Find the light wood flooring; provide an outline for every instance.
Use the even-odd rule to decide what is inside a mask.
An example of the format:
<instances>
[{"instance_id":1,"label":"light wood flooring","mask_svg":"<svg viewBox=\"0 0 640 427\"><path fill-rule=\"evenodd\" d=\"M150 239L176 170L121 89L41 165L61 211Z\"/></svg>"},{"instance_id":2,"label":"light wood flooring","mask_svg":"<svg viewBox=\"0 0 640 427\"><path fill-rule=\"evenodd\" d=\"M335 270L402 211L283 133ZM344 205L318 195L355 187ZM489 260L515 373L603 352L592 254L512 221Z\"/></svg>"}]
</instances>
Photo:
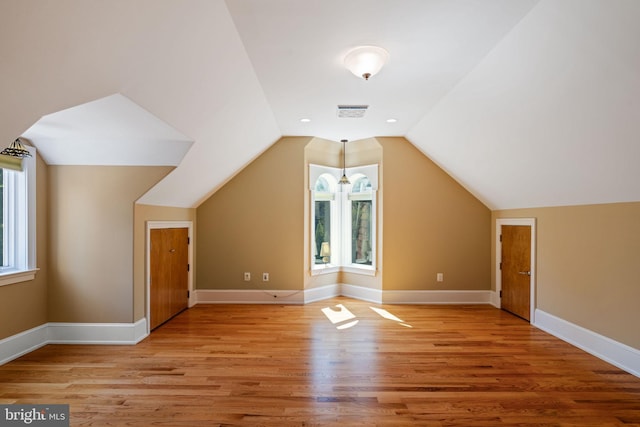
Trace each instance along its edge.
<instances>
[{"instance_id":1,"label":"light wood flooring","mask_svg":"<svg viewBox=\"0 0 640 427\"><path fill-rule=\"evenodd\" d=\"M137 346L49 345L0 367L0 403L70 403L72 426L533 426L640 426L640 379L624 372L529 325L526 321L489 306L377 305L342 297L303 306L271 305L200 305L184 312L155 331ZM333 324L321 309L334 308L325 311L335 319ZM371 307L386 309L376 313ZM347 310L336 309L339 303Z\"/></svg>"}]
</instances>

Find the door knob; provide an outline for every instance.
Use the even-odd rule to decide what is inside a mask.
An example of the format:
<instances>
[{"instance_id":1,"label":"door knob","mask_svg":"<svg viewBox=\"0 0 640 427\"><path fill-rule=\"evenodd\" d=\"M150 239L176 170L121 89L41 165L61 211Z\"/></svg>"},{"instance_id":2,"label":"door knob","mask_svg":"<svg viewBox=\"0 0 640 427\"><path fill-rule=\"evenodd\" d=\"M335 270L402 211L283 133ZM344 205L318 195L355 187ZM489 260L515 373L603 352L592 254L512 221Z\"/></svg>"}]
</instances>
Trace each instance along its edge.
<instances>
[{"instance_id":1,"label":"door knob","mask_svg":"<svg viewBox=\"0 0 640 427\"><path fill-rule=\"evenodd\" d=\"M170 252L173 253L177 251L174 249L170 249L169 253Z\"/></svg>"},{"instance_id":2,"label":"door knob","mask_svg":"<svg viewBox=\"0 0 640 427\"><path fill-rule=\"evenodd\" d=\"M518 274L523 275L525 275L530 276L531 274L531 272L529 271L519 271Z\"/></svg>"}]
</instances>

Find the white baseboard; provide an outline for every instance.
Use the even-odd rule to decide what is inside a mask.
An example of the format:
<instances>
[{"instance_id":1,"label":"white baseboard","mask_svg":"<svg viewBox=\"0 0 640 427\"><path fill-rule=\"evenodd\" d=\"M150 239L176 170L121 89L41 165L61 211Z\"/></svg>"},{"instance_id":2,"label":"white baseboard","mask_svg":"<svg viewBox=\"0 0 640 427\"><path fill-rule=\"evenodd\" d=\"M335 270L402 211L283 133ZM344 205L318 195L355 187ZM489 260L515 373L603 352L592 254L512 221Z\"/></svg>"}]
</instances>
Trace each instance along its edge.
<instances>
[{"instance_id":1,"label":"white baseboard","mask_svg":"<svg viewBox=\"0 0 640 427\"><path fill-rule=\"evenodd\" d=\"M631 347L567 321L538 309L535 312L535 326L611 364L640 378L640 350Z\"/></svg>"},{"instance_id":2,"label":"white baseboard","mask_svg":"<svg viewBox=\"0 0 640 427\"><path fill-rule=\"evenodd\" d=\"M357 299L374 303L381 304L383 300L383 291L378 289L374 289L360 286L345 284L341 284L341 290L340 294L344 296Z\"/></svg>"},{"instance_id":3,"label":"white baseboard","mask_svg":"<svg viewBox=\"0 0 640 427\"><path fill-rule=\"evenodd\" d=\"M501 308L501 300L499 292L493 291L487 291L490 292L490 300L489 304L497 308Z\"/></svg>"},{"instance_id":4,"label":"white baseboard","mask_svg":"<svg viewBox=\"0 0 640 427\"><path fill-rule=\"evenodd\" d=\"M147 336L146 327L146 319L144 318L132 323L48 323L0 340L0 365L8 362L48 344L105 344L112 345L116 344L129 345L136 344Z\"/></svg>"},{"instance_id":5,"label":"white baseboard","mask_svg":"<svg viewBox=\"0 0 640 427\"><path fill-rule=\"evenodd\" d=\"M48 343L67 344L120 344L127 345L136 344L147 336L146 329L146 319L143 318L134 323L48 323Z\"/></svg>"},{"instance_id":6,"label":"white baseboard","mask_svg":"<svg viewBox=\"0 0 640 427\"><path fill-rule=\"evenodd\" d=\"M47 324L45 324L22 332L4 339L0 340L0 365L4 364L21 356L37 349L47 344L48 340Z\"/></svg>"},{"instance_id":7,"label":"white baseboard","mask_svg":"<svg viewBox=\"0 0 640 427\"><path fill-rule=\"evenodd\" d=\"M491 294L496 292L485 290L453 290L449 291L441 290L401 290L399 291L384 291L382 295L384 303L393 304L490 304L492 300Z\"/></svg>"},{"instance_id":8,"label":"white baseboard","mask_svg":"<svg viewBox=\"0 0 640 427\"><path fill-rule=\"evenodd\" d=\"M333 284L309 289L305 289L304 294L304 302L305 304L328 299L336 297L341 295L341 284Z\"/></svg>"},{"instance_id":9,"label":"white baseboard","mask_svg":"<svg viewBox=\"0 0 640 427\"><path fill-rule=\"evenodd\" d=\"M406 304L493 304L495 292L490 290L476 291L472 290L462 291L423 290L409 291L386 291L348 284L333 284L320 287L297 291L269 290L198 290L194 291L197 303L204 304L304 304L340 296L344 296L375 303Z\"/></svg>"},{"instance_id":10,"label":"white baseboard","mask_svg":"<svg viewBox=\"0 0 640 427\"><path fill-rule=\"evenodd\" d=\"M231 289L227 290L195 290L197 304L305 304L304 292L301 290L294 290L290 291L282 290L235 290Z\"/></svg>"}]
</instances>

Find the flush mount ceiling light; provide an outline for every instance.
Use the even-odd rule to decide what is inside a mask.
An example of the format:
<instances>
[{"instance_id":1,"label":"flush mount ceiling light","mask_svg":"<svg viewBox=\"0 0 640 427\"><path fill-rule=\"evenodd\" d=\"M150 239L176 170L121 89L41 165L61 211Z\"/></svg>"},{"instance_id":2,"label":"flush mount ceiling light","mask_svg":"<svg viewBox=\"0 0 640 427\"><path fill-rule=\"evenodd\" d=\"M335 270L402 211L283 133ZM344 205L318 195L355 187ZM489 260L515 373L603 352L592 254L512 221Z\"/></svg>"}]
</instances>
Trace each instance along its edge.
<instances>
[{"instance_id":1,"label":"flush mount ceiling light","mask_svg":"<svg viewBox=\"0 0 640 427\"><path fill-rule=\"evenodd\" d=\"M344 61L345 67L355 75L366 80L378 73L388 60L389 56L388 52L383 48L375 46L361 46L353 49L346 54Z\"/></svg>"}]
</instances>

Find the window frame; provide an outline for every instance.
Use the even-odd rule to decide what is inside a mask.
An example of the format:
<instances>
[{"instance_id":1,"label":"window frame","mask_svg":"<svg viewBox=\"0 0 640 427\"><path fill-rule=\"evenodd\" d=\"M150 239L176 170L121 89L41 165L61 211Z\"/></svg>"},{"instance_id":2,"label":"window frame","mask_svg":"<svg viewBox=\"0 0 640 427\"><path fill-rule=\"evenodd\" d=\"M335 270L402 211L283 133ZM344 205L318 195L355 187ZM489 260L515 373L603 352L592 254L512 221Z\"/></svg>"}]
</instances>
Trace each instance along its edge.
<instances>
[{"instance_id":1,"label":"window frame","mask_svg":"<svg viewBox=\"0 0 640 427\"><path fill-rule=\"evenodd\" d=\"M340 239L341 221L338 204L340 203L338 199L339 182L339 170L324 166L309 164L309 180L311 221L310 224L310 253L310 268L312 276L313 275L340 271L341 250L340 245L336 244ZM331 251L330 263L325 264L315 264L315 257L316 244L315 237L315 201L330 201L330 222L331 226L329 243ZM317 192L315 189L317 180L323 176L327 177L332 191L328 193L322 192Z\"/></svg>"},{"instance_id":2,"label":"window frame","mask_svg":"<svg viewBox=\"0 0 640 427\"><path fill-rule=\"evenodd\" d=\"M0 286L33 280L37 271L36 262L36 151L34 147L26 146L32 157L26 157L21 160L22 171L3 168L3 217L6 225L5 236L2 240L3 249L8 265L0 265ZM5 264L3 259L1 264Z\"/></svg>"},{"instance_id":3,"label":"window frame","mask_svg":"<svg viewBox=\"0 0 640 427\"><path fill-rule=\"evenodd\" d=\"M341 271L351 273L375 276L377 269L377 235L378 231L377 218L378 164L346 168L345 172L351 183L344 185L337 184L331 206L331 263L324 265L315 263L314 249L315 245L315 200L326 200L326 195L322 194L320 199L316 197L315 186L319 177L325 175L331 176L336 184L342 175L343 169L328 166L309 164L309 179L311 222L309 229L310 237L310 265L311 275L324 274ZM371 200L371 265L352 262L351 236L352 200ZM371 191L364 193L351 193L353 180L365 176L371 184Z\"/></svg>"},{"instance_id":4,"label":"window frame","mask_svg":"<svg viewBox=\"0 0 640 427\"><path fill-rule=\"evenodd\" d=\"M350 184L344 186L342 194L343 199L342 208L343 209L342 216L344 220L342 232L344 237L343 242L343 258L341 264L341 271L358 274L369 275L374 276L377 271L377 203L378 178L378 164L370 165L346 168L347 177L349 178ZM371 200L371 206L370 218L371 226L371 265L355 263L352 257L352 220L352 201L357 201L360 200ZM353 184L361 177L366 177L369 181L371 185L371 192L364 193L351 191Z\"/></svg>"}]
</instances>

